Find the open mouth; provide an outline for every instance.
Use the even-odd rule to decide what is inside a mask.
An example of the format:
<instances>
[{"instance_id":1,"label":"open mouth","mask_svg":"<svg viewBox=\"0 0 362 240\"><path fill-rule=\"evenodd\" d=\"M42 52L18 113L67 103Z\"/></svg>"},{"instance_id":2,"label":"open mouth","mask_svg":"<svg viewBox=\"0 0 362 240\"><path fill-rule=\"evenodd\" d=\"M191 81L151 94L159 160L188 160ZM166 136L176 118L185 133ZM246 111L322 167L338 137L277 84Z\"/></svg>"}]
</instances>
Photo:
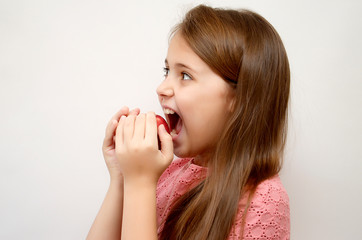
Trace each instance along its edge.
<instances>
[{"instance_id":1,"label":"open mouth","mask_svg":"<svg viewBox=\"0 0 362 240\"><path fill-rule=\"evenodd\" d=\"M179 115L174 111L170 109L164 109L165 116L167 120L171 133L170 132L171 136L177 136L181 130L182 128L182 121Z\"/></svg>"}]
</instances>

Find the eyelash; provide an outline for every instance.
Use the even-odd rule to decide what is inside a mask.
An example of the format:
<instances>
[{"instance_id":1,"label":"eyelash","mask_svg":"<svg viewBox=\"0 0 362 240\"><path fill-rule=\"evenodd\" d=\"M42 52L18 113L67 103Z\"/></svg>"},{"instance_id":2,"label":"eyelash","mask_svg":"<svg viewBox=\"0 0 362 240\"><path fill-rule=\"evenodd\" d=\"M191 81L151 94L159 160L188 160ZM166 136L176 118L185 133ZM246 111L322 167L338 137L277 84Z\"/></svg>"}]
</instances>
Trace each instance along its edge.
<instances>
[{"instance_id":1,"label":"eyelash","mask_svg":"<svg viewBox=\"0 0 362 240\"><path fill-rule=\"evenodd\" d=\"M165 67L163 68L164 76L167 77L169 73L169 68Z\"/></svg>"},{"instance_id":2,"label":"eyelash","mask_svg":"<svg viewBox=\"0 0 362 240\"><path fill-rule=\"evenodd\" d=\"M183 80L192 80L192 78L188 73L182 72L183 77L187 76L189 78L187 79L183 78Z\"/></svg>"},{"instance_id":3,"label":"eyelash","mask_svg":"<svg viewBox=\"0 0 362 240\"><path fill-rule=\"evenodd\" d=\"M185 72L181 72L181 75L184 77L181 79L186 80L192 80L192 79L191 75ZM169 73L170 69L166 67L164 67L163 70L164 72L164 76L167 77ZM187 79L185 79L185 76L187 76Z\"/></svg>"}]
</instances>

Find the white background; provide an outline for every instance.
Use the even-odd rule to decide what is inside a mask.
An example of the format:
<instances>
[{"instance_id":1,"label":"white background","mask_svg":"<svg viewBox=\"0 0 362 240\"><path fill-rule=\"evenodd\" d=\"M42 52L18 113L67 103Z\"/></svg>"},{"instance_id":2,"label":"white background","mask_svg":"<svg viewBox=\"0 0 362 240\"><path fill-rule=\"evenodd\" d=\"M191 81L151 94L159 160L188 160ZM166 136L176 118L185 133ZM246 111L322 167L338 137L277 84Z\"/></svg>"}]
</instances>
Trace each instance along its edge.
<instances>
[{"instance_id":1,"label":"white background","mask_svg":"<svg viewBox=\"0 0 362 240\"><path fill-rule=\"evenodd\" d=\"M181 19L184 13L201 1L170 1L60 0L0 0L0 229L0 239L84 239L101 204L109 182L108 173L101 154L101 147L105 126L112 115L122 106L140 107L142 111L152 110L161 113L155 90L163 78L162 68L167 49L169 29ZM280 0L216 1L204 2L216 7L248 8L261 14L273 24L282 37L290 59L292 77L290 123L290 131L285 164L281 176L290 198L291 216L291 237L296 240L317 239L360 239L362 235L361 223L362 211L362 82L362 36L361 1L308 0L302 1Z\"/></svg>"}]
</instances>

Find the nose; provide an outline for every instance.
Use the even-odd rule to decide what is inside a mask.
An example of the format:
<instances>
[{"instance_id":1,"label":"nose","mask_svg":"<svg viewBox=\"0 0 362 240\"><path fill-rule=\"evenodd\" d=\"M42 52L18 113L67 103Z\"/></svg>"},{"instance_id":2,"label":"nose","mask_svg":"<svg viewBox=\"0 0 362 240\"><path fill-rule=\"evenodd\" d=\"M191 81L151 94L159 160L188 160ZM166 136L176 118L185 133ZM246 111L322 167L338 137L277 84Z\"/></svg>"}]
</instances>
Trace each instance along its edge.
<instances>
[{"instance_id":1,"label":"nose","mask_svg":"<svg viewBox=\"0 0 362 240\"><path fill-rule=\"evenodd\" d=\"M174 92L174 90L171 84L171 82L166 76L166 79L157 87L156 91L161 101L162 98L167 98L173 96Z\"/></svg>"}]
</instances>

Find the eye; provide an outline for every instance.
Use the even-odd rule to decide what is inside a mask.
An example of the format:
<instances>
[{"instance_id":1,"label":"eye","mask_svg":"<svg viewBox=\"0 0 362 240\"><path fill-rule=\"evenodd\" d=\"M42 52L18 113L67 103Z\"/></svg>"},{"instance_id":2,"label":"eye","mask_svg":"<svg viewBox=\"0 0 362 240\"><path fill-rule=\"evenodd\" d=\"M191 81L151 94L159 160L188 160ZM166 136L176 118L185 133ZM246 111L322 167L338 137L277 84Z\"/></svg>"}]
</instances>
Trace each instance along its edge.
<instances>
[{"instance_id":1,"label":"eye","mask_svg":"<svg viewBox=\"0 0 362 240\"><path fill-rule=\"evenodd\" d=\"M168 69L170 68L164 67L163 70L164 72L164 76L167 77L168 75L170 70Z\"/></svg>"},{"instance_id":2,"label":"eye","mask_svg":"<svg viewBox=\"0 0 362 240\"><path fill-rule=\"evenodd\" d=\"M182 72L182 79L185 80L192 80L192 77L188 74L184 72Z\"/></svg>"}]
</instances>

